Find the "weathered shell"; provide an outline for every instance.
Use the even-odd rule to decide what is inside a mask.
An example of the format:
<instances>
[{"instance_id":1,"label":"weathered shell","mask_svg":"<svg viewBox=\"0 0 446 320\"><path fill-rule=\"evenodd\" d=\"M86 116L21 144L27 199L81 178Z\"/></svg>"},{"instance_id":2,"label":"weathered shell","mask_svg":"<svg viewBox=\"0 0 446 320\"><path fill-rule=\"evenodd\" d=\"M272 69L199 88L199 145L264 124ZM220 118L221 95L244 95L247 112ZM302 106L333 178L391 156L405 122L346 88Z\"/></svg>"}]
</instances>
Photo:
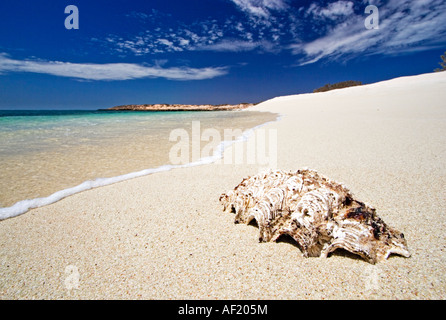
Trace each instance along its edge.
<instances>
[{"instance_id":1,"label":"weathered shell","mask_svg":"<svg viewBox=\"0 0 446 320\"><path fill-rule=\"evenodd\" d=\"M224 210L230 208L231 212L235 214L235 223L242 223L249 224L254 218L259 228L259 242L277 241L282 235L290 235L297 243L305 257L326 256L338 248L344 249L363 258L370 263L374 263L387 259L390 254L398 254L406 257L410 256L404 234L386 225L382 219L377 216L374 208L354 199L352 193L343 185L333 181L311 169L303 169L293 172L287 172L279 170L264 172L254 176L246 178L232 190L220 196L220 200L224 206Z\"/></svg>"}]
</instances>

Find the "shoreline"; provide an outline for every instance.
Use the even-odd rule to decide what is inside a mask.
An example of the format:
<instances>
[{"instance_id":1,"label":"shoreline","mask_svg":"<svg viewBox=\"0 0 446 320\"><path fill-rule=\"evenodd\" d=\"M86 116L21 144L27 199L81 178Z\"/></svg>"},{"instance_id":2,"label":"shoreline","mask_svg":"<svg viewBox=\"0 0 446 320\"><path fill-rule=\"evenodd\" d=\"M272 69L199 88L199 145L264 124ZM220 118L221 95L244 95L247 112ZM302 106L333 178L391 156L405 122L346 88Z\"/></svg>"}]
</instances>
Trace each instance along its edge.
<instances>
[{"instance_id":1,"label":"shoreline","mask_svg":"<svg viewBox=\"0 0 446 320\"><path fill-rule=\"evenodd\" d=\"M176 165L167 163L157 167L149 168L112 177L98 177L92 180L85 181L75 186L57 191L47 196L21 200L8 207L0 207L0 224L2 220L13 218L26 213L30 210L52 204L72 195L89 190L144 176L175 169L191 167L215 162L223 158L224 149L233 144L242 141L246 141L255 130L264 126L272 122L281 120L278 114L275 120L262 123L254 127L244 130L241 135L234 140L230 141L224 140L215 148L212 156L205 157L185 164L180 164ZM195 111L202 111L200 110L192 110Z\"/></svg>"},{"instance_id":2,"label":"shoreline","mask_svg":"<svg viewBox=\"0 0 446 320\"><path fill-rule=\"evenodd\" d=\"M344 182L359 199L375 207L379 216L388 224L404 233L412 256L408 258L393 256L384 262L373 265L338 250L327 258L304 258L299 248L290 243L258 243L258 229L252 226L234 225L234 215L224 211L218 200L220 194L234 188L244 177L258 173L261 165L212 163L157 173L78 193L47 206L34 209L18 217L0 221L0 298L5 299L336 299L442 299L446 298L445 259L446 238L439 236L446 226L444 192L446 181L445 159L446 119L445 101L446 73L400 78L379 83L314 94L280 97L266 101L247 110L273 112L281 115L281 120L267 124L261 129L277 131L277 167L284 170L294 170L304 167L310 167L336 181ZM252 137L245 141L239 141L226 148L227 152L251 141Z\"/></svg>"}]
</instances>

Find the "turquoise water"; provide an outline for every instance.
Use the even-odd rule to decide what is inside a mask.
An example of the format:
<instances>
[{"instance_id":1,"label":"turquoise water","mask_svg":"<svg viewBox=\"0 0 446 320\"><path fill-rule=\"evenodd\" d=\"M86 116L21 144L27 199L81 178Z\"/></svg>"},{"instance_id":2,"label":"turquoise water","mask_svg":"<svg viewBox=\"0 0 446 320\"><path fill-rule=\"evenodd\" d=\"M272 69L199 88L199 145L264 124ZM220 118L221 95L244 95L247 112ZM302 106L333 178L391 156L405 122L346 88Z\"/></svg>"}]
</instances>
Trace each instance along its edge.
<instances>
[{"instance_id":1,"label":"turquoise water","mask_svg":"<svg viewBox=\"0 0 446 320\"><path fill-rule=\"evenodd\" d=\"M22 154L28 152L53 150L87 144L100 145L121 137L135 134L151 136L157 136L164 131L172 129L194 120L209 121L218 118L240 118L240 114L224 112L217 115L206 112L201 113L179 112L129 112L109 111L105 112L97 111L0 111L0 155Z\"/></svg>"},{"instance_id":2,"label":"turquoise water","mask_svg":"<svg viewBox=\"0 0 446 320\"><path fill-rule=\"evenodd\" d=\"M168 140L173 129L185 129L191 137L192 122L199 121L201 131L210 128L218 130L223 138L224 129L237 129L246 130L276 119L275 114L246 111L183 112L59 111L0 111L0 208L10 207L23 200L50 196L55 193L75 187L87 181L93 181L99 178L112 179L107 182L88 184L89 187L106 184L111 181L122 180L126 177L113 180L114 178L138 172L151 173L156 172L155 168L171 168L169 152L177 142ZM11 212L0 209L0 220L3 211L3 216L11 216ZM82 187L75 190L83 190L86 188ZM47 201L35 203L52 203Z\"/></svg>"}]
</instances>

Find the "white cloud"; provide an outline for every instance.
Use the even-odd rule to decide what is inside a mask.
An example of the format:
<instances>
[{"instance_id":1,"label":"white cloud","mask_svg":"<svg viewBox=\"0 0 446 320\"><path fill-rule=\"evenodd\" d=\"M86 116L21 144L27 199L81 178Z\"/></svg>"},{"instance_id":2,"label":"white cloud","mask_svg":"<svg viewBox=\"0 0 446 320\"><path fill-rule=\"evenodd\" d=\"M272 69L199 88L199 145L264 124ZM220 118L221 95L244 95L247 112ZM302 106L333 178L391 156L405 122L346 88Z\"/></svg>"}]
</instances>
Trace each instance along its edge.
<instances>
[{"instance_id":1,"label":"white cloud","mask_svg":"<svg viewBox=\"0 0 446 320\"><path fill-rule=\"evenodd\" d=\"M191 41L180 37L178 39L180 46L186 47L189 46L190 42Z\"/></svg>"},{"instance_id":2,"label":"white cloud","mask_svg":"<svg viewBox=\"0 0 446 320\"><path fill-rule=\"evenodd\" d=\"M251 15L264 18L268 17L270 14L270 10L283 10L288 7L284 0L230 0L235 4L243 11Z\"/></svg>"},{"instance_id":3,"label":"white cloud","mask_svg":"<svg viewBox=\"0 0 446 320\"><path fill-rule=\"evenodd\" d=\"M122 63L97 64L87 63L75 63L54 61L30 60L16 60L8 58L5 54L0 54L0 74L10 72L24 72L48 74L56 76L67 77L85 80L126 80L144 78L163 78L171 80L196 80L209 79L227 74L227 67L221 67L193 68L187 67L176 67L164 68L159 65L153 66L147 66L138 64Z\"/></svg>"},{"instance_id":4,"label":"white cloud","mask_svg":"<svg viewBox=\"0 0 446 320\"><path fill-rule=\"evenodd\" d=\"M157 41L160 43L165 45L166 46L171 47L173 44L174 43L166 39L158 39Z\"/></svg>"},{"instance_id":5,"label":"white cloud","mask_svg":"<svg viewBox=\"0 0 446 320\"><path fill-rule=\"evenodd\" d=\"M347 1L343 1L339 1L328 4L328 6L323 8L313 2L307 10L307 14L311 14L317 17L332 19L335 19L339 17L348 16L354 14L353 7L353 2Z\"/></svg>"},{"instance_id":6,"label":"white cloud","mask_svg":"<svg viewBox=\"0 0 446 320\"><path fill-rule=\"evenodd\" d=\"M446 37L446 3L441 0L423 1L417 2L405 0L389 0L386 4L382 4L379 8L380 20L379 30L369 30L364 27L364 21L366 14L353 14L343 23L339 23L329 30L326 35L306 43L299 43L289 46L294 54L303 54L300 65L314 63L324 58L335 59L341 58L346 59L360 55L393 54L420 51L444 46ZM324 15L330 16L336 12L341 14L345 11L333 7L331 11L327 11ZM314 11L322 14L320 10L316 10L313 6Z\"/></svg>"},{"instance_id":7,"label":"white cloud","mask_svg":"<svg viewBox=\"0 0 446 320\"><path fill-rule=\"evenodd\" d=\"M168 48L170 52L171 51L183 51L183 49L181 47L175 46L173 42L168 40L169 39L158 39L157 42L162 44Z\"/></svg>"}]
</instances>

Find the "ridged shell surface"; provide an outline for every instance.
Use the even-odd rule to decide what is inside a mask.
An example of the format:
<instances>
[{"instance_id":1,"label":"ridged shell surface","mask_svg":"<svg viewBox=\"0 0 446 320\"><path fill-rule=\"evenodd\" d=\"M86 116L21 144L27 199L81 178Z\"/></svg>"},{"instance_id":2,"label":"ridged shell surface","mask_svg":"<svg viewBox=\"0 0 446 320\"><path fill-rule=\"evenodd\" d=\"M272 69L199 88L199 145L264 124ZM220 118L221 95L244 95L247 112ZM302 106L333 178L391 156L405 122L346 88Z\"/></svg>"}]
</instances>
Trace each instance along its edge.
<instances>
[{"instance_id":1,"label":"ridged shell surface","mask_svg":"<svg viewBox=\"0 0 446 320\"><path fill-rule=\"evenodd\" d=\"M224 206L224 210L229 210L235 214L235 223L242 223L249 224L254 218L259 228L259 242L277 241L282 235L289 235L295 240L305 257L326 257L336 249L344 249L361 257L372 264L387 259L390 254L396 254L409 257L410 255L404 234L386 225L382 219L378 217L374 208L355 199L350 191L343 185L333 181L311 169L304 169L295 171L270 170L244 179L232 190L220 196L220 200Z\"/></svg>"}]
</instances>

